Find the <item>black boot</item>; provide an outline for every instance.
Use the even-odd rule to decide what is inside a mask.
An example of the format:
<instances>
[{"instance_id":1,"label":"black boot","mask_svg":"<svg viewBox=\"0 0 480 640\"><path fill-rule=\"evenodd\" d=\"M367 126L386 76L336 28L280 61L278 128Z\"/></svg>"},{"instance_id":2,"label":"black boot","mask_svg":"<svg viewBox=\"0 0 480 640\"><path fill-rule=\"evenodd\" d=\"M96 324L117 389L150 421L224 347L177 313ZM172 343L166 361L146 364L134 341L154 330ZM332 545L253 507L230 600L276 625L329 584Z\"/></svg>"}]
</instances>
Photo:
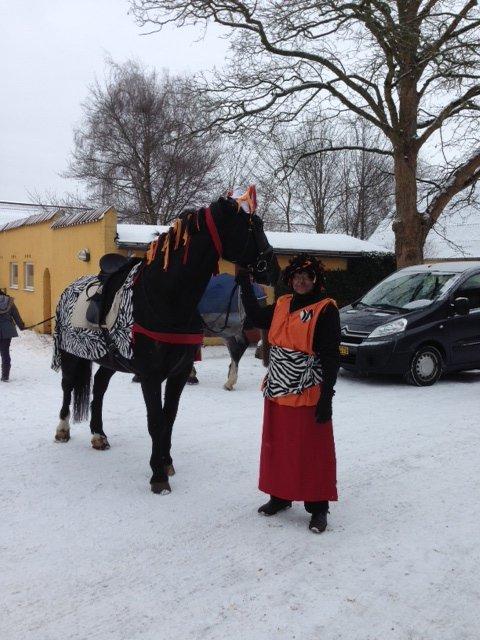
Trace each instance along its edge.
<instances>
[{"instance_id":1,"label":"black boot","mask_svg":"<svg viewBox=\"0 0 480 640\"><path fill-rule=\"evenodd\" d=\"M276 496L271 496L270 500L266 503L258 508L258 513L262 514L266 516L272 516L277 514L279 512L291 508L293 502L275 497Z\"/></svg>"},{"instance_id":2,"label":"black boot","mask_svg":"<svg viewBox=\"0 0 480 640\"><path fill-rule=\"evenodd\" d=\"M1 381L3 382L7 382L9 381L10 365L3 365L2 363L2 372Z\"/></svg>"},{"instance_id":3,"label":"black boot","mask_svg":"<svg viewBox=\"0 0 480 640\"><path fill-rule=\"evenodd\" d=\"M327 526L327 512L318 512L313 514L310 520L309 527L310 530L315 533L320 533L324 532Z\"/></svg>"}]
</instances>

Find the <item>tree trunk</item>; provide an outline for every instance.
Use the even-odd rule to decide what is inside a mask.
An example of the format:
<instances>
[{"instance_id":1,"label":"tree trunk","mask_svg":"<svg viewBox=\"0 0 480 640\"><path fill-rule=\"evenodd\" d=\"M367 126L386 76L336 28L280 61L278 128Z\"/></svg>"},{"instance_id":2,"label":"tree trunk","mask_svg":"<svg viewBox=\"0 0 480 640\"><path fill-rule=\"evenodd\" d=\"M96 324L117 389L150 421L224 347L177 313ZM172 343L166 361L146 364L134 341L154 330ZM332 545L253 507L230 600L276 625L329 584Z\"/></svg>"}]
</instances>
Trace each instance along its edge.
<instances>
[{"instance_id":1,"label":"tree trunk","mask_svg":"<svg viewBox=\"0 0 480 640\"><path fill-rule=\"evenodd\" d=\"M325 233L325 229L324 218L323 213L316 215L315 226L315 232L319 234L323 234Z\"/></svg>"},{"instance_id":2,"label":"tree trunk","mask_svg":"<svg viewBox=\"0 0 480 640\"><path fill-rule=\"evenodd\" d=\"M423 248L425 240L423 223L417 209L417 193L416 172L417 156L415 152L411 152L406 156L402 150L394 154L396 218L392 226L395 234L395 251L398 268L423 263Z\"/></svg>"},{"instance_id":3,"label":"tree trunk","mask_svg":"<svg viewBox=\"0 0 480 640\"><path fill-rule=\"evenodd\" d=\"M289 191L287 199L286 216L287 232L291 232L290 213L291 204L291 200L292 196L291 197L291 192Z\"/></svg>"},{"instance_id":4,"label":"tree trunk","mask_svg":"<svg viewBox=\"0 0 480 640\"><path fill-rule=\"evenodd\" d=\"M419 22L417 14L420 3L410 1L398 3L400 33L398 52L400 60L399 78L399 123L393 138L395 185L396 219L393 225L396 240L395 249L398 268L423 263L423 248L425 240L424 227L417 206L417 197L418 125L419 96L417 89L418 78L416 74L417 68L417 54L420 44Z\"/></svg>"}]
</instances>

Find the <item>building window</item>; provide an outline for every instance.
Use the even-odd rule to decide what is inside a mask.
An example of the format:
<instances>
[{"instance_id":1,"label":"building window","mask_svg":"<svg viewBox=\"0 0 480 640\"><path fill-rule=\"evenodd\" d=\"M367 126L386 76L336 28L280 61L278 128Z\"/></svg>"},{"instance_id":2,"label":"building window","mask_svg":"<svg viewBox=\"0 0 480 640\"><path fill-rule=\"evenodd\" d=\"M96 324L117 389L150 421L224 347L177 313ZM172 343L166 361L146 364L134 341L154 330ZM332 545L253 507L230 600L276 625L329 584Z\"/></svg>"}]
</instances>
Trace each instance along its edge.
<instances>
[{"instance_id":1,"label":"building window","mask_svg":"<svg viewBox=\"0 0 480 640\"><path fill-rule=\"evenodd\" d=\"M18 263L14 262L10 262L10 275L9 284L10 288L17 289L18 287Z\"/></svg>"},{"instance_id":2,"label":"building window","mask_svg":"<svg viewBox=\"0 0 480 640\"><path fill-rule=\"evenodd\" d=\"M25 262L24 265L24 289L32 291L34 290L34 267L33 263Z\"/></svg>"}]
</instances>

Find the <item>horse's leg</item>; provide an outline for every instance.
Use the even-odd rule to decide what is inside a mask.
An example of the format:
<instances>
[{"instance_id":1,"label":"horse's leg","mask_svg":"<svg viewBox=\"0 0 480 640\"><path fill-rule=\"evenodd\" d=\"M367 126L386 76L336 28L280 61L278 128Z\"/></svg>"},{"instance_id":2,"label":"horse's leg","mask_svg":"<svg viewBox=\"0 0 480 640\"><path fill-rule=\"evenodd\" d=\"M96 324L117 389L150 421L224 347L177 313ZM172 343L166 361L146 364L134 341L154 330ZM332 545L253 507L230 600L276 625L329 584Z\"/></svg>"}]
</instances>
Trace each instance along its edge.
<instances>
[{"instance_id":1,"label":"horse's leg","mask_svg":"<svg viewBox=\"0 0 480 640\"><path fill-rule=\"evenodd\" d=\"M110 448L107 437L103 430L102 410L103 406L103 399L111 378L114 375L115 371L106 367L100 366L94 377L93 390L93 396L91 404L91 413L90 428L92 436L91 443L93 448L99 450L105 450Z\"/></svg>"},{"instance_id":2,"label":"horse's leg","mask_svg":"<svg viewBox=\"0 0 480 640\"><path fill-rule=\"evenodd\" d=\"M242 332L241 336L236 337L234 336L227 339L226 342L227 347L231 360L229 367L227 380L224 385L224 389L231 391L238 380L238 368L239 362L248 347L248 340L243 332Z\"/></svg>"},{"instance_id":3,"label":"horse's leg","mask_svg":"<svg viewBox=\"0 0 480 640\"><path fill-rule=\"evenodd\" d=\"M56 430L55 437L55 442L68 442L70 438L70 424L69 420L70 416L70 406L73 388L74 387L73 372L70 368L63 365L62 362L62 379L61 383L63 392L63 401L59 416L60 420Z\"/></svg>"},{"instance_id":4,"label":"horse's leg","mask_svg":"<svg viewBox=\"0 0 480 640\"><path fill-rule=\"evenodd\" d=\"M88 406L90 391L91 367L91 362L87 360L65 352L61 352L61 361L63 401L59 416L60 420L56 430L55 439L58 442L67 442L70 438L70 406L73 392L73 418L74 422L80 422L88 417Z\"/></svg>"},{"instance_id":5,"label":"horse's leg","mask_svg":"<svg viewBox=\"0 0 480 640\"><path fill-rule=\"evenodd\" d=\"M142 377L141 382L142 389L147 411L148 430L152 440L152 451L150 460L150 464L152 471L152 476L150 482L152 492L164 495L171 492L171 488L169 483L166 469L167 461L167 452L165 448L165 439L164 432L161 391L161 377L152 375L154 376Z\"/></svg>"},{"instance_id":6,"label":"horse's leg","mask_svg":"<svg viewBox=\"0 0 480 640\"><path fill-rule=\"evenodd\" d=\"M189 369L187 369L181 373L167 378L166 382L163 411L164 446L166 453L166 471L169 476L173 476L175 472L171 455L171 442L173 425L176 418L180 398L181 394L190 375Z\"/></svg>"}]
</instances>

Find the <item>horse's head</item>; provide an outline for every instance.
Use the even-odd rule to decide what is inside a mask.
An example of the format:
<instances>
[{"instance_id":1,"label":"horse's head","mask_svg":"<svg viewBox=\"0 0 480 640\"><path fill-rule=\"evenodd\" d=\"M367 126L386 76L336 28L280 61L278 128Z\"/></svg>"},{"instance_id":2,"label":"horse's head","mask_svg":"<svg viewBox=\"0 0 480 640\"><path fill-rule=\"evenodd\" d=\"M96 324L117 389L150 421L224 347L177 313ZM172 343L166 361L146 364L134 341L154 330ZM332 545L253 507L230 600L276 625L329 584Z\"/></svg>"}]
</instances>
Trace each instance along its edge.
<instances>
[{"instance_id":1,"label":"horse's head","mask_svg":"<svg viewBox=\"0 0 480 640\"><path fill-rule=\"evenodd\" d=\"M222 258L251 270L256 281L261 284L272 285L277 282L279 273L279 266L272 247L269 243L263 227L263 223L260 217L253 212L256 203L254 198L247 198L247 202L232 197L222 198L211 205L211 211L218 229L222 244Z\"/></svg>"}]
</instances>

